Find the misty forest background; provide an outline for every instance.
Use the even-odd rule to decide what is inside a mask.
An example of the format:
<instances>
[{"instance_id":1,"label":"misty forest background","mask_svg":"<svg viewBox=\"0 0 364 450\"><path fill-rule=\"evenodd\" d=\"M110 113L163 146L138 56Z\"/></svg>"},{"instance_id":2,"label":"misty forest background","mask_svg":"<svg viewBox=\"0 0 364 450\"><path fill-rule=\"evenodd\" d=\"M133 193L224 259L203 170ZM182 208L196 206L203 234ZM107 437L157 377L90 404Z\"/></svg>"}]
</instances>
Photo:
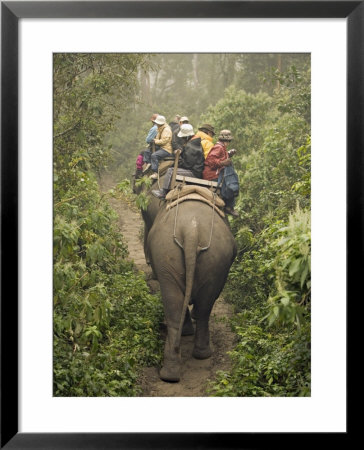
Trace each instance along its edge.
<instances>
[{"instance_id":1,"label":"misty forest background","mask_svg":"<svg viewBox=\"0 0 364 450\"><path fill-rule=\"evenodd\" d=\"M310 111L310 55L303 54L54 54L54 396L139 396L138 377L142 366L160 364L163 345L159 333L163 312L159 296L150 294L144 277L127 258L127 246L117 227L117 216L110 206L108 197L123 197L140 205L140 200L131 193L130 186L138 153L145 148L145 137L151 125L149 119L152 113L163 114L169 123L176 114L187 115L195 129L203 123L211 123L217 130L229 128L235 138L231 146L239 150L232 160L240 178L240 194L237 201L238 218L228 218L239 248L222 296L233 305L235 313L230 325L237 336L237 345L231 353L232 367L230 372L220 372L208 385L207 396L310 396L310 390ZM113 177L116 186L106 194L101 192L98 182L106 174Z\"/></svg>"}]
</instances>

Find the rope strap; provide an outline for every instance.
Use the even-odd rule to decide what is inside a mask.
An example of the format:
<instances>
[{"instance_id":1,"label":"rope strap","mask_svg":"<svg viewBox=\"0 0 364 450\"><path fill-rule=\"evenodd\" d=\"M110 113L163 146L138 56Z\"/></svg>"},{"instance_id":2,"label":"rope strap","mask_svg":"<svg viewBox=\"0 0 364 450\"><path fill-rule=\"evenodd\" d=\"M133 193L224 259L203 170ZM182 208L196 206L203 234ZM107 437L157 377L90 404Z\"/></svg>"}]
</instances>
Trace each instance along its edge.
<instances>
[{"instance_id":1,"label":"rope strap","mask_svg":"<svg viewBox=\"0 0 364 450\"><path fill-rule=\"evenodd\" d=\"M200 246L200 251L205 251L209 249L211 245L213 229L214 225L215 210L221 215L225 216L223 212L216 208L215 205L217 194L213 192L213 200L212 204L201 196L198 198L194 198L194 200L199 200L209 204L212 206L211 226L210 233L209 242L207 246L203 247ZM178 246L183 249L183 246L176 236L176 232L178 213L178 209L180 201L179 192L181 190L178 190L177 199L174 203L167 206L167 210L176 205L175 215L173 237ZM187 196L182 198L182 201L190 199Z\"/></svg>"}]
</instances>

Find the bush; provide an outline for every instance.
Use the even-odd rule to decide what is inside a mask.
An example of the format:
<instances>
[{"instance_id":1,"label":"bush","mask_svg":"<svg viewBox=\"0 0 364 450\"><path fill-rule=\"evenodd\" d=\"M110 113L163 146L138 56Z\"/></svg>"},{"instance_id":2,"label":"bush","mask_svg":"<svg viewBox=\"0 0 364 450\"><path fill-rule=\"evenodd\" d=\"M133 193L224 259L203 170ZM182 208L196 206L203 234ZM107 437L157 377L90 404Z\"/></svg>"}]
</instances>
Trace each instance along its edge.
<instances>
[{"instance_id":1,"label":"bush","mask_svg":"<svg viewBox=\"0 0 364 450\"><path fill-rule=\"evenodd\" d=\"M270 311L268 317L270 325L277 321L283 324L294 323L299 327L309 306L311 290L311 263L310 259L311 247L310 213L307 211L301 211L298 205L295 213L290 214L288 225L282 228L278 231L280 237L272 243L272 247L277 251L276 256L273 262L275 269L275 284L276 292L269 297Z\"/></svg>"},{"instance_id":2,"label":"bush","mask_svg":"<svg viewBox=\"0 0 364 450\"><path fill-rule=\"evenodd\" d=\"M88 192L88 196L73 196L73 200L59 202L55 206L54 233L54 396L109 396L136 395L135 381L140 367L159 362L161 357L161 344L157 331L163 316L160 298L150 295L143 274L135 272L131 263L127 259L127 250L115 222L116 215L99 192L97 186L89 175L88 188L82 192Z\"/></svg>"},{"instance_id":3,"label":"bush","mask_svg":"<svg viewBox=\"0 0 364 450\"><path fill-rule=\"evenodd\" d=\"M233 329L239 337L239 343L231 353L233 367L230 373L219 373L216 382L210 384L210 394L220 396L310 396L310 215L308 211L303 211L297 206L296 211L290 215L288 223L277 222L259 234L255 241L246 230L237 234L237 242L241 249L242 241L248 243L231 269L228 283L225 288L225 298L234 304L237 313L233 321Z\"/></svg>"},{"instance_id":4,"label":"bush","mask_svg":"<svg viewBox=\"0 0 364 450\"><path fill-rule=\"evenodd\" d=\"M95 290L97 305L88 304L88 323L81 323L75 313L83 300L74 295L68 308L56 308L54 314L54 396L134 396L139 393L136 387L138 373L141 367L160 363L162 352L162 345L157 333L163 314L161 303L158 297L150 295L143 276L132 271L126 271L113 277L109 284ZM108 319L107 323L101 321L100 311L104 308L108 311Z\"/></svg>"},{"instance_id":5,"label":"bush","mask_svg":"<svg viewBox=\"0 0 364 450\"><path fill-rule=\"evenodd\" d=\"M221 396L310 396L310 168L310 127L309 123L310 99L307 77L303 77L293 69L286 75L278 73L281 88L271 97L262 94L248 95L242 91L229 90L214 110L224 128L230 128L235 136L244 153L237 152L233 160L239 174L240 192L236 205L240 217L231 220L231 226L237 242L238 254L230 272L224 292L225 299L233 304L236 312L232 325L239 338L237 347L231 352L233 366L230 373L219 373L216 382L210 383L209 394ZM234 106L234 97L244 107Z\"/></svg>"},{"instance_id":6,"label":"bush","mask_svg":"<svg viewBox=\"0 0 364 450\"><path fill-rule=\"evenodd\" d=\"M233 367L230 373L218 372L216 381L210 384L209 393L213 396L252 396L275 397L310 396L310 340L309 325L306 323L300 334L292 328L277 332L270 332L256 320L257 311L253 311L239 314L235 320L234 329L239 338L239 342L234 350L230 353L233 363Z\"/></svg>"},{"instance_id":7,"label":"bush","mask_svg":"<svg viewBox=\"0 0 364 450\"><path fill-rule=\"evenodd\" d=\"M107 165L110 148L104 144L105 136L115 121L117 110L129 104L135 95L138 67L147 65L148 56L140 54L54 54L54 236L53 248L54 266L54 367L54 396L131 396L137 394L136 381L141 366L158 363L161 356L161 344L158 333L158 327L162 317L162 307L159 297L150 295L144 278L127 259L128 254L126 245L116 223L117 216L108 203L107 198L116 194L114 190L101 195L96 177Z\"/></svg>"}]
</instances>

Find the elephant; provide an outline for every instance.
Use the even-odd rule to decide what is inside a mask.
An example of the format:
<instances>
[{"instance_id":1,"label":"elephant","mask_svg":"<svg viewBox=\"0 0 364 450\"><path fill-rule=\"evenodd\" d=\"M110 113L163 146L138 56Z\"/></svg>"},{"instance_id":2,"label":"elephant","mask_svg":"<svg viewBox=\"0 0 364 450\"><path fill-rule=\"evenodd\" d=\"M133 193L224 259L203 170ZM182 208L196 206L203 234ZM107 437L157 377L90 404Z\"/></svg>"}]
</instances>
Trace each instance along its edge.
<instances>
[{"instance_id":1,"label":"elephant","mask_svg":"<svg viewBox=\"0 0 364 450\"><path fill-rule=\"evenodd\" d=\"M152 186L147 194L149 201L147 209L142 214L145 224L144 248L146 259L150 264L159 283L167 328L167 336L164 348L164 360L159 375L162 380L172 382L179 382L181 374L181 360L180 341L181 335L195 334L192 357L199 359L209 358L212 354L209 335L209 317L215 301L220 295L237 252L234 238L231 232L228 220L220 215L213 207L201 201L187 200L170 209L166 209L166 202L158 199L151 195ZM190 314L196 323L195 333ZM188 306L193 305L191 315Z\"/></svg>"}]
</instances>

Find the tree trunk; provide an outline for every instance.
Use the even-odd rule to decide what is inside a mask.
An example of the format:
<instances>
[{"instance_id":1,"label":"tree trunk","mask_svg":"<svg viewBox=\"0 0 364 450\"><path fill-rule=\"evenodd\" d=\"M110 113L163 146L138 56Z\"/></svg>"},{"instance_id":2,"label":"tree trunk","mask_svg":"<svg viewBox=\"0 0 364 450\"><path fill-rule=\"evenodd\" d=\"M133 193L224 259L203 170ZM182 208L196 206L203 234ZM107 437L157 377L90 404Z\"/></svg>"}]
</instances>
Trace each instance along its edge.
<instances>
[{"instance_id":1,"label":"tree trunk","mask_svg":"<svg viewBox=\"0 0 364 450\"><path fill-rule=\"evenodd\" d=\"M279 72L280 74L282 71L282 56L281 54L277 54L277 69ZM276 87L276 88L279 93L280 87L280 83L278 79L277 78Z\"/></svg>"},{"instance_id":2,"label":"tree trunk","mask_svg":"<svg viewBox=\"0 0 364 450\"><path fill-rule=\"evenodd\" d=\"M151 105L151 101L150 82L149 73L143 71L142 74L142 90L145 103L146 103L149 105Z\"/></svg>"},{"instance_id":3,"label":"tree trunk","mask_svg":"<svg viewBox=\"0 0 364 450\"><path fill-rule=\"evenodd\" d=\"M193 74L194 84L196 88L198 87L199 83L197 68L198 66L198 54L194 54L192 58L192 62Z\"/></svg>"}]
</instances>

